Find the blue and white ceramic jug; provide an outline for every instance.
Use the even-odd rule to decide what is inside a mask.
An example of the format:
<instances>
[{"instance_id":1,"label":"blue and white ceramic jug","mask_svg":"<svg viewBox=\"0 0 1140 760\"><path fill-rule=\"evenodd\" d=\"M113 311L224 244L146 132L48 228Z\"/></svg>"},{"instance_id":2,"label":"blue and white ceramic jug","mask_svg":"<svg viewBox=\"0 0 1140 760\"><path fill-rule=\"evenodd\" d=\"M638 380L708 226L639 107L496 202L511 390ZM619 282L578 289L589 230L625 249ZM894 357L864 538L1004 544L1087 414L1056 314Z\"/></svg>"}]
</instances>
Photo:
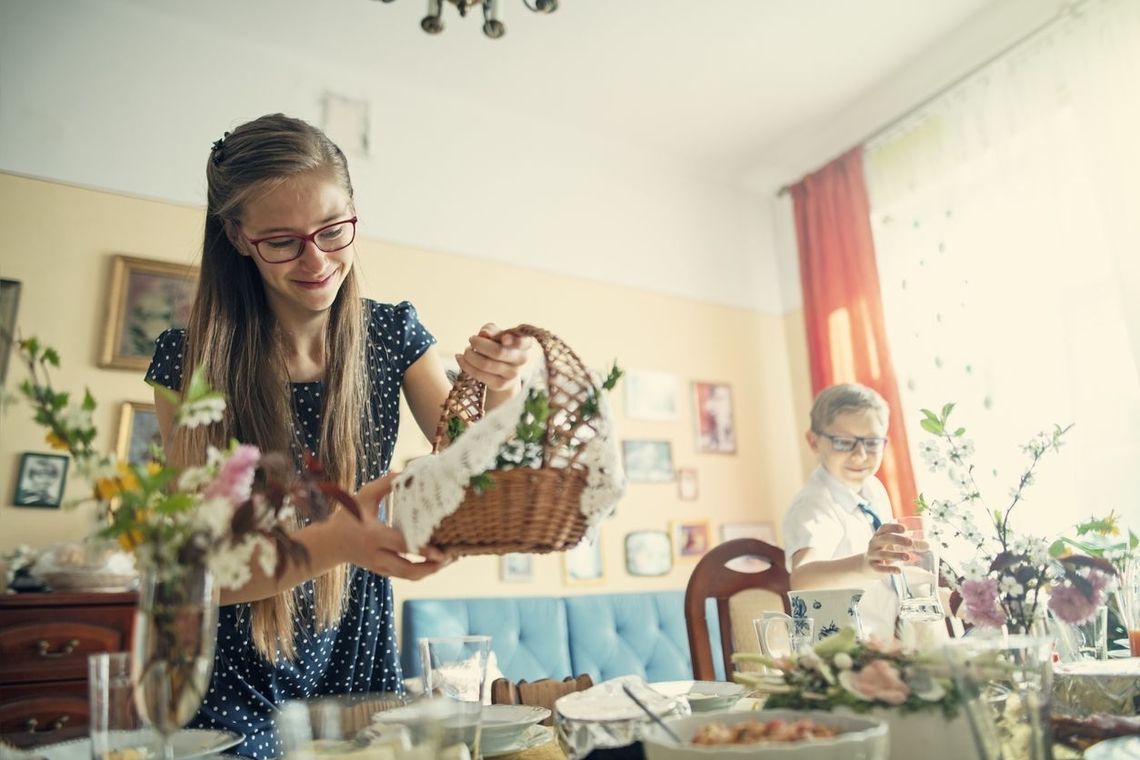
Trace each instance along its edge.
<instances>
[{"instance_id":1,"label":"blue and white ceramic jug","mask_svg":"<svg viewBox=\"0 0 1140 760\"><path fill-rule=\"evenodd\" d=\"M836 633L845 626L853 627L857 638L863 639L863 632L858 612L858 604L864 592L860 589L849 589L818 589L789 591L787 595L790 603L792 619L809 618L813 619L814 639L818 641Z\"/></svg>"}]
</instances>

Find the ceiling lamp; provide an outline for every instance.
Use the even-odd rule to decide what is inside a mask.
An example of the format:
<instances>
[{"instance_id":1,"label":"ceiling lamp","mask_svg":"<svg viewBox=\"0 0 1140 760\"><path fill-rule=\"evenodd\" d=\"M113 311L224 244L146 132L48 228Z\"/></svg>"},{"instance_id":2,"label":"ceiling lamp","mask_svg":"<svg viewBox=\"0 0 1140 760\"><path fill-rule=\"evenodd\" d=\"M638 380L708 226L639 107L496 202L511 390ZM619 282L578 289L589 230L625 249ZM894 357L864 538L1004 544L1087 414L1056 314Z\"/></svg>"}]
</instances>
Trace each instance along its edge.
<instances>
[{"instance_id":1,"label":"ceiling lamp","mask_svg":"<svg viewBox=\"0 0 1140 760\"><path fill-rule=\"evenodd\" d=\"M500 0L446 0L457 7L461 17L466 17L468 10L476 6L482 6L484 20L483 31L486 36L495 39L502 37L505 33L505 26L498 16ZM445 0L428 0L428 14L421 21L421 29L430 34L438 34L443 31L442 10ZM554 12L558 6L558 0L522 0L524 5L533 12L546 14ZM394 0L381 0L386 3Z\"/></svg>"}]
</instances>

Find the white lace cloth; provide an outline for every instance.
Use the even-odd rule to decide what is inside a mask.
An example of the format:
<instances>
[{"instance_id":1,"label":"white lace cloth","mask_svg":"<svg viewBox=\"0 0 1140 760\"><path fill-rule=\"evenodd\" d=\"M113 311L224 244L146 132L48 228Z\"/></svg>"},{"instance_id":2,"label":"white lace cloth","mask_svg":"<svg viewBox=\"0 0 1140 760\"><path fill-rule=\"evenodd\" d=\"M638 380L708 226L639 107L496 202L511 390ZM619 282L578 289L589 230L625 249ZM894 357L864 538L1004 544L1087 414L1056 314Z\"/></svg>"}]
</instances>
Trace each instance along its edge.
<instances>
[{"instance_id":1,"label":"white lace cloth","mask_svg":"<svg viewBox=\"0 0 1140 760\"><path fill-rule=\"evenodd\" d=\"M531 389L545 390L545 373L540 369L525 381L520 392L473 424L440 454L413 460L394 482L389 502L395 526L403 532L407 545L414 551L425 545L440 522L459 508L471 478L494 468L500 447L514 436L527 397ZM586 540L593 541L602 520L611 513L625 489L625 476L618 460L612 425L612 416L605 392L601 392L598 412L591 422L598 433L585 443L579 462L587 468L587 481L581 496L580 508L588 524Z\"/></svg>"}]
</instances>

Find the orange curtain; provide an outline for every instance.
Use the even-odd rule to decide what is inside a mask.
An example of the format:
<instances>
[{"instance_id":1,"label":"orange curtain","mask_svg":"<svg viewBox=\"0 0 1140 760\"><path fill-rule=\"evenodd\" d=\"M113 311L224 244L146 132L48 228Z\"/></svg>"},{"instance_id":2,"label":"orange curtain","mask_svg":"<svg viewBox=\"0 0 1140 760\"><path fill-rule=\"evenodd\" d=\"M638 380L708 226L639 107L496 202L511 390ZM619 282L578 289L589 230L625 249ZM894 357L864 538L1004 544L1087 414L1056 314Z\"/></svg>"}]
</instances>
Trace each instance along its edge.
<instances>
[{"instance_id":1,"label":"orange curtain","mask_svg":"<svg viewBox=\"0 0 1140 760\"><path fill-rule=\"evenodd\" d=\"M898 390L887 343L864 175L861 147L857 147L792 186L810 367L813 395L835 383L856 382L875 389L885 398L891 410L888 434L890 440L878 475L889 493L896 515L913 514L916 492Z\"/></svg>"}]
</instances>

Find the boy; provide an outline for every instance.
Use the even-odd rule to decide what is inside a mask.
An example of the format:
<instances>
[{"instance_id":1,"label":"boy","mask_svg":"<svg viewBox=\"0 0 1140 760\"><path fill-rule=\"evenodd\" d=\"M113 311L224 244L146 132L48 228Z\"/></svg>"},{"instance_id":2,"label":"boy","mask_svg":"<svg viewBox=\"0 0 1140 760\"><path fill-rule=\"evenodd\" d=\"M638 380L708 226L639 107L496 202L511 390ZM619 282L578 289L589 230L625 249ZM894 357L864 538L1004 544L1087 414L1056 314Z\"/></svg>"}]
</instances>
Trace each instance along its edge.
<instances>
[{"instance_id":1,"label":"boy","mask_svg":"<svg viewBox=\"0 0 1140 760\"><path fill-rule=\"evenodd\" d=\"M825 389L816 398L811 411L811 426L805 435L812 450L818 455L820 466L815 469L783 518L783 536L792 589L831 588L862 588L865 592L858 609L865 634L888 640L893 636L898 604L889 576L900 572L895 563L906 559L910 539L900 535L904 526L889 521L893 512L885 489L876 477L887 441L889 411L883 398L876 391L858 384L840 384Z\"/></svg>"}]
</instances>

